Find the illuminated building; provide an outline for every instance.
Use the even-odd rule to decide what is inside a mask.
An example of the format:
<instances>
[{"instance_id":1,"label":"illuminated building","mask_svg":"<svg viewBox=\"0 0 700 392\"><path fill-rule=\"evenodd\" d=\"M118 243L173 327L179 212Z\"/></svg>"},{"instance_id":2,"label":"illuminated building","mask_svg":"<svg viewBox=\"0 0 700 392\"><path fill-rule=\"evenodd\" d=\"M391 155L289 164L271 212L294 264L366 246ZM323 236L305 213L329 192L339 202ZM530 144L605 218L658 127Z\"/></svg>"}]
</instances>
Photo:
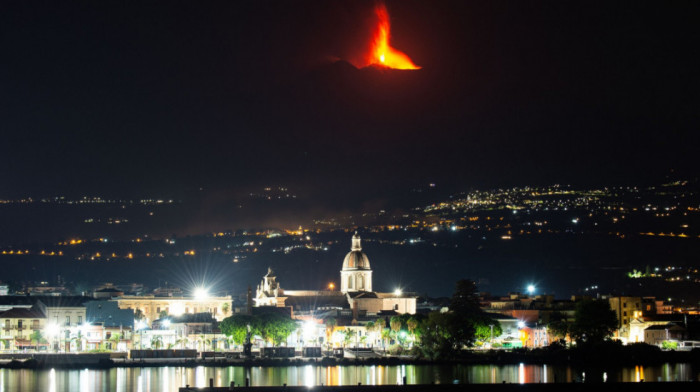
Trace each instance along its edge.
<instances>
[{"instance_id":1,"label":"illuminated building","mask_svg":"<svg viewBox=\"0 0 700 392\"><path fill-rule=\"evenodd\" d=\"M150 322L159 319L162 312L175 316L186 314L205 313L210 313L217 321L221 321L225 318L229 316L228 311L224 312L224 309L230 309L232 302L231 296L215 297L161 297L150 295L148 296L122 296L113 300L118 302L119 309L127 309L140 310L145 318Z\"/></svg>"},{"instance_id":2,"label":"illuminated building","mask_svg":"<svg viewBox=\"0 0 700 392\"><path fill-rule=\"evenodd\" d=\"M254 300L256 306L290 307L293 315L302 318L306 315L318 315L319 311L337 310L339 315L349 314L355 320L359 317L378 317L381 313L416 314L416 297L400 290L390 293L372 292L372 272L367 255L362 252L360 238L356 233L352 238L351 251L345 256L340 274L341 280L341 291L291 290L282 289L273 271L270 268L257 288Z\"/></svg>"},{"instance_id":3,"label":"illuminated building","mask_svg":"<svg viewBox=\"0 0 700 392\"><path fill-rule=\"evenodd\" d=\"M618 329L615 335L615 337L627 342L630 336L630 322L634 319L642 316L642 297L628 297L622 296L620 297L612 297L608 298L611 309L615 312L618 322Z\"/></svg>"}]
</instances>

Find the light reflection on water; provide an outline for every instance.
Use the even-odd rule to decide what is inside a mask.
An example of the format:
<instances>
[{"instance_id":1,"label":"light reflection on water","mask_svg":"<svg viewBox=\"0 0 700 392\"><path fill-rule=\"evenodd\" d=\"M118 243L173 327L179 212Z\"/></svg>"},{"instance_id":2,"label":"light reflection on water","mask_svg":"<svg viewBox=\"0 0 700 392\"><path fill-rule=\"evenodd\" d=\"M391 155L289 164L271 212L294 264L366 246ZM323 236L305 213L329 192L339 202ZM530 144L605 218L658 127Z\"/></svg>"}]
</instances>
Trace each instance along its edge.
<instances>
[{"instance_id":1,"label":"light reflection on water","mask_svg":"<svg viewBox=\"0 0 700 392\"><path fill-rule=\"evenodd\" d=\"M319 366L309 365L278 367L194 367L115 368L106 370L25 370L0 369L0 392L10 392L32 390L43 390L52 392L75 391L111 391L170 392L186 385L204 387L209 386L209 379L213 379L216 386L229 386L233 381L237 385L245 385L247 377L253 386L280 386L284 384L292 386L339 385L382 385L403 383L404 376L408 384L451 383L530 383L577 382L584 381L601 381L605 379L612 382L669 381L700 381L698 371L689 364L666 364L659 366L639 366L614 369L588 369L584 371L567 366L556 366L519 364L502 366L494 365L409 365L387 366L378 365L360 366Z\"/></svg>"}]
</instances>

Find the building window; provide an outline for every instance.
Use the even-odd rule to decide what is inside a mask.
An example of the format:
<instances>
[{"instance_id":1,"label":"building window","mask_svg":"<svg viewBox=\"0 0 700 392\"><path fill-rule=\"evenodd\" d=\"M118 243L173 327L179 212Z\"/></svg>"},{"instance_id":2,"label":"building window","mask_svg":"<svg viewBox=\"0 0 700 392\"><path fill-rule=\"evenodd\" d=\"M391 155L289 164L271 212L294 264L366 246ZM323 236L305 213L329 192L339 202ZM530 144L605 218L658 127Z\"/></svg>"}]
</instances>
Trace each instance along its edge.
<instances>
[{"instance_id":1,"label":"building window","mask_svg":"<svg viewBox=\"0 0 700 392\"><path fill-rule=\"evenodd\" d=\"M352 289L353 288L353 284L351 283L353 283L352 278L351 276L348 276L347 283L348 289Z\"/></svg>"},{"instance_id":2,"label":"building window","mask_svg":"<svg viewBox=\"0 0 700 392\"><path fill-rule=\"evenodd\" d=\"M399 305L397 304L394 305L394 310L397 311L399 310Z\"/></svg>"},{"instance_id":3,"label":"building window","mask_svg":"<svg viewBox=\"0 0 700 392\"><path fill-rule=\"evenodd\" d=\"M623 313L623 316L627 316L627 312L625 310Z\"/></svg>"},{"instance_id":4,"label":"building window","mask_svg":"<svg viewBox=\"0 0 700 392\"><path fill-rule=\"evenodd\" d=\"M185 309L185 313L189 313L189 307L186 307Z\"/></svg>"},{"instance_id":5,"label":"building window","mask_svg":"<svg viewBox=\"0 0 700 392\"><path fill-rule=\"evenodd\" d=\"M363 290L364 288L364 279L362 275L358 276L358 288L359 290Z\"/></svg>"},{"instance_id":6,"label":"building window","mask_svg":"<svg viewBox=\"0 0 700 392\"><path fill-rule=\"evenodd\" d=\"M627 307L627 303L623 303L623 308L626 308Z\"/></svg>"},{"instance_id":7,"label":"building window","mask_svg":"<svg viewBox=\"0 0 700 392\"><path fill-rule=\"evenodd\" d=\"M78 324L82 324L82 316L78 316L77 322Z\"/></svg>"},{"instance_id":8,"label":"building window","mask_svg":"<svg viewBox=\"0 0 700 392\"><path fill-rule=\"evenodd\" d=\"M213 314L216 315L218 310L217 307L214 307L213 310Z\"/></svg>"},{"instance_id":9,"label":"building window","mask_svg":"<svg viewBox=\"0 0 700 392\"><path fill-rule=\"evenodd\" d=\"M11 325L11 320L7 319L5 321L5 327L6 329L10 329Z\"/></svg>"},{"instance_id":10,"label":"building window","mask_svg":"<svg viewBox=\"0 0 700 392\"><path fill-rule=\"evenodd\" d=\"M70 316L66 316L66 321L65 323L66 325L70 325Z\"/></svg>"},{"instance_id":11,"label":"building window","mask_svg":"<svg viewBox=\"0 0 700 392\"><path fill-rule=\"evenodd\" d=\"M160 313L161 311L161 309L162 308L158 307L157 306L156 313Z\"/></svg>"}]
</instances>

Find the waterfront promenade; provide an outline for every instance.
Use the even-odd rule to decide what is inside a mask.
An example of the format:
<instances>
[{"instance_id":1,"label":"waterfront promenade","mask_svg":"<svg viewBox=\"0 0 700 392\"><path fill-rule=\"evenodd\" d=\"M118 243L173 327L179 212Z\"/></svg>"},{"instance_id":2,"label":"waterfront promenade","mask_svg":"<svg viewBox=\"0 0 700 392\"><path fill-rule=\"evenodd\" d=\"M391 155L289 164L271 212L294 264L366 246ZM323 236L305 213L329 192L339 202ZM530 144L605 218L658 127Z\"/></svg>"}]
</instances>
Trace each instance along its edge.
<instances>
[{"instance_id":1,"label":"waterfront promenade","mask_svg":"<svg viewBox=\"0 0 700 392\"><path fill-rule=\"evenodd\" d=\"M700 385L696 382L640 382L638 383L576 383L500 384L431 384L409 385L379 385L375 386L365 385L341 386L272 386L250 387L240 386L195 388L191 387L180 388L178 392L214 392L235 391L258 392L339 392L417 392L421 391L458 392L466 391L473 392L553 392L557 391L576 392L618 392L622 390L632 390L639 392L673 391L674 392L697 391Z\"/></svg>"}]
</instances>

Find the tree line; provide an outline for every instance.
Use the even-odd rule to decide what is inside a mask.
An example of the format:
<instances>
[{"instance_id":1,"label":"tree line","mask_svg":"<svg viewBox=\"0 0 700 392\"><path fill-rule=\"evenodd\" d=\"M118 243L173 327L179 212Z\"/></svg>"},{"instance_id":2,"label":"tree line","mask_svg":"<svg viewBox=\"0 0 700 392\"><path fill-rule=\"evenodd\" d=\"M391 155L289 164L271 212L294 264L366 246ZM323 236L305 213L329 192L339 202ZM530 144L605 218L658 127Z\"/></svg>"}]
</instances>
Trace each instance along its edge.
<instances>
[{"instance_id":1,"label":"tree line","mask_svg":"<svg viewBox=\"0 0 700 392\"><path fill-rule=\"evenodd\" d=\"M368 322L365 326L366 331L376 333L386 348L392 340L401 351L409 349L414 356L430 359L445 358L453 358L460 355L463 349L487 342L501 335L502 327L496 318L498 315L485 312L481 309L479 293L475 282L465 279L457 281L450 303L448 312L436 311L426 314L404 314ZM574 340L580 345L600 343L610 337L617 327L617 320L615 312L611 310L608 301L582 300L576 303L575 317L573 321L569 321L560 313L554 312L547 327L550 337ZM267 341L277 345L285 341L298 327L296 321L279 313L272 312L259 315L235 315L224 319L220 325L220 330L238 345L243 344L250 328L251 335L258 335ZM351 344L358 340L365 344L367 338L356 339L354 331L348 330L344 332L343 345ZM333 317L324 321L331 333L338 322Z\"/></svg>"}]
</instances>

